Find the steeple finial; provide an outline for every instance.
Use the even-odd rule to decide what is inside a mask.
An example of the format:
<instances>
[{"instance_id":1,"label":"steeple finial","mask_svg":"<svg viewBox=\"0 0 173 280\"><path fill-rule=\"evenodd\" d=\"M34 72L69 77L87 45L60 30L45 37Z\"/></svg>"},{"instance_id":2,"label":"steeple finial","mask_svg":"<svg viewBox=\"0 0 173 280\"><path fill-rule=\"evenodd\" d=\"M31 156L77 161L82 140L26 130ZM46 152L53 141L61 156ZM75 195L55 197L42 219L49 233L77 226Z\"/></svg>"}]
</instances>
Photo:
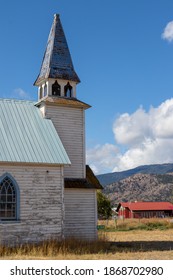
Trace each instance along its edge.
<instances>
[{"instance_id":1,"label":"steeple finial","mask_svg":"<svg viewBox=\"0 0 173 280\"><path fill-rule=\"evenodd\" d=\"M60 15L58 14L54 14L54 19L57 19L55 20L59 19Z\"/></svg>"},{"instance_id":2,"label":"steeple finial","mask_svg":"<svg viewBox=\"0 0 173 280\"><path fill-rule=\"evenodd\" d=\"M75 71L73 65L70 53L68 46L60 19L59 14L55 14L54 19L49 36L46 49L42 63L41 69L37 79L36 80L34 84L35 85L39 86L44 80L49 78L67 80L73 81L77 83L81 82Z\"/></svg>"}]
</instances>

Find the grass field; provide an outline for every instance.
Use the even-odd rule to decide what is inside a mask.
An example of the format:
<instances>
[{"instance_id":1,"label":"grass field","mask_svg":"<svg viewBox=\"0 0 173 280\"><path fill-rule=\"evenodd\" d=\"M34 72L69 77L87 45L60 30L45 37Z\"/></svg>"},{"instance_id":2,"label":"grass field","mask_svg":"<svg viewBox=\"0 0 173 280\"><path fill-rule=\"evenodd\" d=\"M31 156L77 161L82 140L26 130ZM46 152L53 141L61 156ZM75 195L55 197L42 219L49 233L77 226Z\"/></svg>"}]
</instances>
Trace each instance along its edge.
<instances>
[{"instance_id":1,"label":"grass field","mask_svg":"<svg viewBox=\"0 0 173 280\"><path fill-rule=\"evenodd\" d=\"M122 260L146 259L159 260L163 259L166 260L173 260L173 232L172 221L164 219L160 220L148 219L143 221L133 220L120 221L116 222L112 221L107 222L101 220L100 224L105 225L105 229L99 230L99 236L98 241L92 242L69 240L59 242L53 241L45 242L39 245L27 245L16 248L10 248L0 247L0 259L40 259L44 260L53 259L61 259L75 260L79 259L84 260L84 259L97 260L101 259L113 260L117 259ZM144 226L141 227L142 223Z\"/></svg>"}]
</instances>

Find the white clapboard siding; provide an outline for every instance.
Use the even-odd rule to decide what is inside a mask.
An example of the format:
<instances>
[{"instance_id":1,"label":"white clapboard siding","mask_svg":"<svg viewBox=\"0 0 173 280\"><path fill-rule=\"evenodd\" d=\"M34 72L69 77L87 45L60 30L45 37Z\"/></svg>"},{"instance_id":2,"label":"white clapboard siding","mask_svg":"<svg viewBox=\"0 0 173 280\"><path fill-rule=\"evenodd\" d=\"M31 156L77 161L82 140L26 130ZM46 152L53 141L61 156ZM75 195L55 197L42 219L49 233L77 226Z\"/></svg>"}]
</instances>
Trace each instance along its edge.
<instances>
[{"instance_id":1,"label":"white clapboard siding","mask_svg":"<svg viewBox=\"0 0 173 280\"><path fill-rule=\"evenodd\" d=\"M97 238L97 209L96 194L96 190L92 189L73 189L67 188L64 192L65 215L65 219L64 232L66 238L72 237L74 238L89 239L93 240Z\"/></svg>"},{"instance_id":2,"label":"white clapboard siding","mask_svg":"<svg viewBox=\"0 0 173 280\"><path fill-rule=\"evenodd\" d=\"M39 241L52 238L61 238L63 233L62 231L63 219L63 207L62 203L63 199L63 190L62 167L25 166L14 166L0 167L0 177L7 172L9 174L14 178L17 183L20 190L20 217L19 221L9 222L0 222L0 242L12 244L18 242L22 243Z\"/></svg>"},{"instance_id":3,"label":"white clapboard siding","mask_svg":"<svg viewBox=\"0 0 173 280\"><path fill-rule=\"evenodd\" d=\"M71 166L66 166L64 169L64 176L71 178L85 178L85 142L84 121L85 123L84 116L84 111L82 108L78 108L54 106L46 106L46 117L51 119L56 129L66 151L68 155L71 162Z\"/></svg>"}]
</instances>

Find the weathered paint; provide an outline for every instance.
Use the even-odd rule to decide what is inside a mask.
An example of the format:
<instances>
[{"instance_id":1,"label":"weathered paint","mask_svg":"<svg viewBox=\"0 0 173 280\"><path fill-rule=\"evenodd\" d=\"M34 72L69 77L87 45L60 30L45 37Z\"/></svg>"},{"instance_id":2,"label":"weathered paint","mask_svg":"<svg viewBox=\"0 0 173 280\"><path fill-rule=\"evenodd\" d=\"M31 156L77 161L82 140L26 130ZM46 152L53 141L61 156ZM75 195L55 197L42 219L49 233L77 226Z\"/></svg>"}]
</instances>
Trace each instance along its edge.
<instances>
[{"instance_id":1,"label":"weathered paint","mask_svg":"<svg viewBox=\"0 0 173 280\"><path fill-rule=\"evenodd\" d=\"M64 187L62 177L63 167L54 167L46 166L42 167L32 166L17 166L13 165L5 167L0 166L0 177L7 172L14 178L17 183L20 190L20 212L18 221L0 221L0 243L5 243L11 245L17 243L36 242L52 238L61 239L63 236L63 212L64 208L63 201L63 193Z\"/></svg>"},{"instance_id":2,"label":"weathered paint","mask_svg":"<svg viewBox=\"0 0 173 280\"><path fill-rule=\"evenodd\" d=\"M96 194L96 190L92 189L65 189L64 195L65 211L64 233L66 238L73 237L73 238L93 240L97 238L97 207Z\"/></svg>"},{"instance_id":3,"label":"weathered paint","mask_svg":"<svg viewBox=\"0 0 173 280\"><path fill-rule=\"evenodd\" d=\"M84 111L83 108L75 108L68 106L54 106L46 105L46 117L51 119L56 129L68 155L71 163L71 166L64 167L64 176L71 178L85 178L86 174L85 159L85 131L84 127L85 121Z\"/></svg>"}]
</instances>

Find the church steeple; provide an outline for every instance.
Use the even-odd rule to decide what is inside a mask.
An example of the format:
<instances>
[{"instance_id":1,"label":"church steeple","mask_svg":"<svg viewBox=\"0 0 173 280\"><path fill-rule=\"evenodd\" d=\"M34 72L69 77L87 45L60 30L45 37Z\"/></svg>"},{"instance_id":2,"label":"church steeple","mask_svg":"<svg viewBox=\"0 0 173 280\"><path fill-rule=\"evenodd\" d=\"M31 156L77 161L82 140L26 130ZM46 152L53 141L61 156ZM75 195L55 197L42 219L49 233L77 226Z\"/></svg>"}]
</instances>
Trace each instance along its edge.
<instances>
[{"instance_id":1,"label":"church steeple","mask_svg":"<svg viewBox=\"0 0 173 280\"><path fill-rule=\"evenodd\" d=\"M76 97L76 84L80 82L80 80L74 69L70 53L61 22L58 14L54 15L54 20L50 32L48 39L47 46L42 63L40 72L34 84L39 87L39 100L46 96L54 95L63 97L74 98Z\"/></svg>"},{"instance_id":2,"label":"church steeple","mask_svg":"<svg viewBox=\"0 0 173 280\"><path fill-rule=\"evenodd\" d=\"M76 86L80 81L74 69L67 43L60 20L59 16L55 14L54 20L48 40L47 46L43 60L40 73L35 83L35 85L39 87L38 91L39 99L36 105L40 110L44 118L51 119L63 144L71 162L71 165L64 167L64 176L67 178L86 178L85 142L85 110L91 107L90 106L76 98Z\"/></svg>"}]
</instances>

